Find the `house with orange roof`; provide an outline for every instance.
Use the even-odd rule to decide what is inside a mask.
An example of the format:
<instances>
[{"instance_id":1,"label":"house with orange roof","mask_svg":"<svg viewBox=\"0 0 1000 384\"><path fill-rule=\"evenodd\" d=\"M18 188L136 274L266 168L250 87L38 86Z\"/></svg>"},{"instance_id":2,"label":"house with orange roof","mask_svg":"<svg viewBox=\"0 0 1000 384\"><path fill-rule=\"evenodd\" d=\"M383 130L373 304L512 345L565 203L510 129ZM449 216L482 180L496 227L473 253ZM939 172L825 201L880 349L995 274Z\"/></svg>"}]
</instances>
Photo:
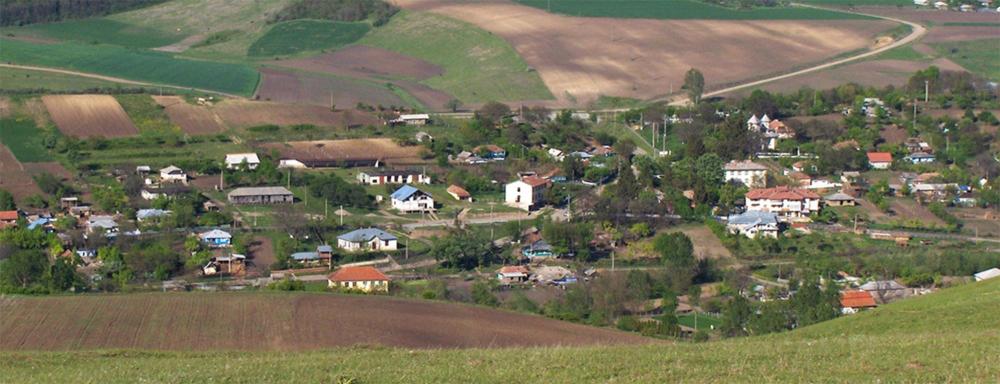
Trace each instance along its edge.
<instances>
[{"instance_id":1,"label":"house with orange roof","mask_svg":"<svg viewBox=\"0 0 1000 384\"><path fill-rule=\"evenodd\" d=\"M866 309L877 307L877 304L870 292L862 290L858 290L856 291L845 291L841 292L840 302L843 314L853 314Z\"/></svg>"},{"instance_id":2,"label":"house with orange roof","mask_svg":"<svg viewBox=\"0 0 1000 384\"><path fill-rule=\"evenodd\" d=\"M468 191L461 187L457 185L451 185L446 189L447 193L457 200L462 201L472 202L472 196Z\"/></svg>"},{"instance_id":3,"label":"house with orange roof","mask_svg":"<svg viewBox=\"0 0 1000 384\"><path fill-rule=\"evenodd\" d=\"M887 152L868 152L867 155L869 166L874 169L887 169L891 166L893 159L891 153Z\"/></svg>"},{"instance_id":4,"label":"house with orange roof","mask_svg":"<svg viewBox=\"0 0 1000 384\"><path fill-rule=\"evenodd\" d=\"M544 204L544 194L550 184L549 180L533 175L520 177L520 179L505 185L505 203L510 206L528 211L538 208Z\"/></svg>"},{"instance_id":5,"label":"house with orange roof","mask_svg":"<svg viewBox=\"0 0 1000 384\"><path fill-rule=\"evenodd\" d=\"M17 221L20 216L19 212L16 210L10 210L8 211L0 211L0 228L4 228L16 225Z\"/></svg>"},{"instance_id":6,"label":"house with orange roof","mask_svg":"<svg viewBox=\"0 0 1000 384\"><path fill-rule=\"evenodd\" d=\"M796 221L807 218L811 214L819 211L821 197L816 193L808 190L783 186L771 188L750 190L745 196L746 211L758 211L775 213L781 219L785 221Z\"/></svg>"},{"instance_id":7,"label":"house with orange roof","mask_svg":"<svg viewBox=\"0 0 1000 384\"><path fill-rule=\"evenodd\" d=\"M529 281L528 280L530 276L530 272L528 268L524 266L505 266L497 270L497 274L496 277L501 284L507 285Z\"/></svg>"},{"instance_id":8,"label":"house with orange roof","mask_svg":"<svg viewBox=\"0 0 1000 384\"><path fill-rule=\"evenodd\" d=\"M343 267L330 274L328 278L328 287L335 288L358 291L366 293L388 293L390 280L387 276L377 269L370 266L362 266L358 267Z\"/></svg>"}]
</instances>

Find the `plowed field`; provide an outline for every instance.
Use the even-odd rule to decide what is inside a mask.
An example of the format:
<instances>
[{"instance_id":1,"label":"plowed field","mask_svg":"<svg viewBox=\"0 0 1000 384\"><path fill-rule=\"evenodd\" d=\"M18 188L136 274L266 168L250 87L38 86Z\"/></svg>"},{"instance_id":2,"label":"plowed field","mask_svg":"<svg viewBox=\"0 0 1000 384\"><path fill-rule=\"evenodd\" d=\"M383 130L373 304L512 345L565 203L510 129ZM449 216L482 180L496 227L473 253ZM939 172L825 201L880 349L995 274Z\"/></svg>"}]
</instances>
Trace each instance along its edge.
<instances>
[{"instance_id":1,"label":"plowed field","mask_svg":"<svg viewBox=\"0 0 1000 384\"><path fill-rule=\"evenodd\" d=\"M132 123L124 110L114 97L107 95L50 95L41 97L53 120L62 132L67 135L77 137L89 137L100 136L108 138L130 136L138 134L138 130Z\"/></svg>"}]
</instances>

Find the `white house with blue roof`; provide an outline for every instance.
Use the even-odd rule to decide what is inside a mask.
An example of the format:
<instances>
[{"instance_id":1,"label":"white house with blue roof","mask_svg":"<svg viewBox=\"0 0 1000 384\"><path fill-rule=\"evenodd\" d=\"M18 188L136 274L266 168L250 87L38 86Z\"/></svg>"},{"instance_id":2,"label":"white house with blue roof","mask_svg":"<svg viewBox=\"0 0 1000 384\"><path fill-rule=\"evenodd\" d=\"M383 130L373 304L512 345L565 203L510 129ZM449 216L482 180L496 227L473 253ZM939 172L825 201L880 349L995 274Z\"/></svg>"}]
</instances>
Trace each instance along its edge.
<instances>
[{"instance_id":1,"label":"white house with blue roof","mask_svg":"<svg viewBox=\"0 0 1000 384\"><path fill-rule=\"evenodd\" d=\"M726 227L730 233L743 235L751 238L755 238L759 236L773 238L777 238L779 230L779 224L777 214L771 212L757 211L749 211L739 215L729 215Z\"/></svg>"},{"instance_id":2,"label":"white house with blue roof","mask_svg":"<svg viewBox=\"0 0 1000 384\"><path fill-rule=\"evenodd\" d=\"M426 212L435 210L435 203L433 197L429 194L414 187L407 184L403 186L391 194L391 207L405 213L418 212Z\"/></svg>"},{"instance_id":3,"label":"white house with blue roof","mask_svg":"<svg viewBox=\"0 0 1000 384\"><path fill-rule=\"evenodd\" d=\"M387 232L377 228L362 228L338 236L338 247L345 250L353 252L358 251L393 251L397 250L398 238Z\"/></svg>"},{"instance_id":4,"label":"white house with blue roof","mask_svg":"<svg viewBox=\"0 0 1000 384\"><path fill-rule=\"evenodd\" d=\"M232 235L228 232L217 229L215 229L202 233L198 235L201 240L209 246L218 248L223 247L230 247L232 244Z\"/></svg>"}]
</instances>

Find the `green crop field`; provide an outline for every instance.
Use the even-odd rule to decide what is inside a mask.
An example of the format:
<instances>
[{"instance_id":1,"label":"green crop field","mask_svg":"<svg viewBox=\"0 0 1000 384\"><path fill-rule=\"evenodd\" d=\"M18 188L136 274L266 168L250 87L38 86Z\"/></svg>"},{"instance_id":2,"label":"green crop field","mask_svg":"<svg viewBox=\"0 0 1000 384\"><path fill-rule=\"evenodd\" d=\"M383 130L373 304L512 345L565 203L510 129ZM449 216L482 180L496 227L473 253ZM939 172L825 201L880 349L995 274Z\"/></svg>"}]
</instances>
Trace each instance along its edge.
<instances>
[{"instance_id":1,"label":"green crop field","mask_svg":"<svg viewBox=\"0 0 1000 384\"><path fill-rule=\"evenodd\" d=\"M1000 377L1000 336L996 319L1000 312L1000 278L949 289L790 332L699 344L680 342L672 344L644 346L418 350L375 347L360 347L308 352L174 352L152 351L0 352L0 371L6 381L20 383L75 382L123 383L140 382L229 382L252 383L294 382L346 382L350 378L362 383L404 382L409 383L565 383L610 382L621 383L688 382L996 382Z\"/></svg>"},{"instance_id":2,"label":"green crop field","mask_svg":"<svg viewBox=\"0 0 1000 384\"><path fill-rule=\"evenodd\" d=\"M730 20L822 20L845 19L868 19L864 16L810 8L796 7L755 8L748 10L737 10L694 0L631 0L627 1L611 0L515 0L522 4L566 15L592 17L635 18L660 19L707 19Z\"/></svg>"},{"instance_id":3,"label":"green crop field","mask_svg":"<svg viewBox=\"0 0 1000 384\"><path fill-rule=\"evenodd\" d=\"M9 90L44 89L56 91L76 91L94 88L101 88L128 87L127 85L101 80L78 76L43 71L29 70L13 68L0 68L0 89Z\"/></svg>"},{"instance_id":4,"label":"green crop field","mask_svg":"<svg viewBox=\"0 0 1000 384\"><path fill-rule=\"evenodd\" d=\"M912 6L915 4L910 0L802 0L797 2L814 5L841 6Z\"/></svg>"},{"instance_id":5,"label":"green crop field","mask_svg":"<svg viewBox=\"0 0 1000 384\"><path fill-rule=\"evenodd\" d=\"M51 157L45 149L42 143L43 136L33 120L29 118L4 118L0 120L0 142L7 146L18 160L23 163L52 161Z\"/></svg>"},{"instance_id":6,"label":"green crop field","mask_svg":"<svg viewBox=\"0 0 1000 384\"><path fill-rule=\"evenodd\" d=\"M939 54L957 63L971 72L992 80L1000 80L1000 45L1000 39L987 39L981 40L935 44L933 45Z\"/></svg>"},{"instance_id":7,"label":"green crop field","mask_svg":"<svg viewBox=\"0 0 1000 384\"><path fill-rule=\"evenodd\" d=\"M510 45L501 38L465 22L429 13L402 12L385 25L375 29L359 41L359 43L383 48L422 59L445 68L444 75L422 81L429 86L448 92L464 102L471 102L549 99L553 97L536 72L529 70L528 66Z\"/></svg>"},{"instance_id":8,"label":"green crop field","mask_svg":"<svg viewBox=\"0 0 1000 384\"><path fill-rule=\"evenodd\" d=\"M152 48L167 45L180 40L182 36L119 21L102 18L94 18L53 23L34 24L22 27L15 27L3 28L0 32L4 35L12 34L16 36L24 35L41 38L89 43L111 44L128 47L145 48Z\"/></svg>"},{"instance_id":9,"label":"green crop field","mask_svg":"<svg viewBox=\"0 0 1000 384\"><path fill-rule=\"evenodd\" d=\"M3 48L0 52L0 60L17 64L63 68L140 81L204 89L235 94L250 95L256 87L259 77L257 71L248 65L179 59L165 53L135 50L109 45L92 45L68 43L52 44L34 44L16 40L0 39Z\"/></svg>"},{"instance_id":10,"label":"green crop field","mask_svg":"<svg viewBox=\"0 0 1000 384\"><path fill-rule=\"evenodd\" d=\"M318 20L295 20L277 24L248 48L248 55L261 57L296 54L302 52L338 48L356 41L366 34L371 28L368 23L360 22L337 22Z\"/></svg>"}]
</instances>

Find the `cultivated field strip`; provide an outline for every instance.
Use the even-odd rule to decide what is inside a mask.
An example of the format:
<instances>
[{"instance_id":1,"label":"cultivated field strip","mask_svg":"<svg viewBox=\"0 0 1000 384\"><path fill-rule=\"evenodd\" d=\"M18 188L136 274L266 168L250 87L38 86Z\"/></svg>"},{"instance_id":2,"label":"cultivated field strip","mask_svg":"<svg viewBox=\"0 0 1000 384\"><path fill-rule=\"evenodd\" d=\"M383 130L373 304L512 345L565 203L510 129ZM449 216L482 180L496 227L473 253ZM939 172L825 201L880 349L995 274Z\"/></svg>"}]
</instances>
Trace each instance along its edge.
<instances>
[{"instance_id":1,"label":"cultivated field strip","mask_svg":"<svg viewBox=\"0 0 1000 384\"><path fill-rule=\"evenodd\" d=\"M53 120L62 132L67 135L80 138L94 137L98 136L108 138L138 135L138 129L133 125L125 111L114 97L109 95L48 95L42 97L43 102L48 110Z\"/></svg>"},{"instance_id":2,"label":"cultivated field strip","mask_svg":"<svg viewBox=\"0 0 1000 384\"><path fill-rule=\"evenodd\" d=\"M198 293L166 294L144 294L5 298L0 305L0 350L82 350L122 348L160 350L298 350L360 345L376 345L413 348L478 348L524 346L591 345L648 343L652 341L638 335L562 322L542 317L471 306L380 297L318 294Z\"/></svg>"}]
</instances>

